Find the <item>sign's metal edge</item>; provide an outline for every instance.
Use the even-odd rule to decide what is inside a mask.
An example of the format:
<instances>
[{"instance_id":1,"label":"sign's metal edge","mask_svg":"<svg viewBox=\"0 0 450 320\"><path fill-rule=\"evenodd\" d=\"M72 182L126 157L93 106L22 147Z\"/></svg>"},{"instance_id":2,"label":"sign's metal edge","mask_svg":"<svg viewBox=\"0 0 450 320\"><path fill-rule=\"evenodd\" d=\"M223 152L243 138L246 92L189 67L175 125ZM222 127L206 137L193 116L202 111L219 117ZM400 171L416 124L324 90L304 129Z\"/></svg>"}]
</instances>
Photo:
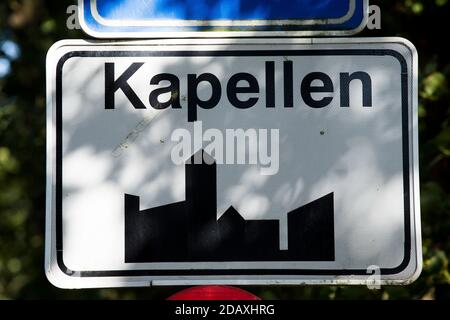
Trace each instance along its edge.
<instances>
[{"instance_id":1,"label":"sign's metal edge","mask_svg":"<svg viewBox=\"0 0 450 320\"><path fill-rule=\"evenodd\" d=\"M47 171L46 194L46 228L45 267L46 275L50 282L60 288L118 287L160 285L227 284L242 285L315 285L331 284L340 285L344 284L357 285L368 284L365 280L355 279L351 276L330 277L326 279L309 279L303 275L303 280L282 279L276 280L276 275L261 279L244 280L240 279L227 279L222 276L220 280L203 275L202 280L192 278L196 276L180 276L176 279L161 279L146 276L125 278L117 277L111 277L83 279L82 284L73 282L74 278L62 273L56 262L56 248L51 245L55 235L55 229L54 220L55 208L52 202L55 196L53 183L55 162L54 153L54 137L52 128L54 121L53 107L54 103L54 98L53 86L55 59L59 57L58 50L66 46L100 45L105 46L125 46L158 45L165 44L174 45L193 44L204 45L211 44L211 41L197 41L186 39L182 41L154 41L150 40L142 41L114 42L75 40L62 40L53 45L47 55ZM411 56L411 79L410 106L411 114L409 135L411 147L410 154L410 165L412 202L411 229L417 237L413 237L415 256L415 272L406 279L398 280L381 280L381 285L399 285L412 283L419 277L422 267L421 233L420 222L420 202L418 164L418 133L417 118L418 100L417 95L418 85L417 81L418 63L417 51L410 41L400 38L367 38L333 39L321 38L317 39L285 39L282 44L357 44L398 44L404 46L409 52ZM264 44L279 43L281 39L274 39L270 41L255 39L249 43L248 39L231 40L217 39L214 44L228 44L232 43L243 44Z\"/></svg>"},{"instance_id":2,"label":"sign's metal edge","mask_svg":"<svg viewBox=\"0 0 450 320\"><path fill-rule=\"evenodd\" d=\"M310 31L306 30L292 31L202 31L184 31L162 32L153 31L133 32L121 32L97 31L91 28L85 18L84 0L78 0L78 17L81 28L87 35L100 39L148 39L171 38L241 38L258 37L267 38L274 37L278 38L289 37L320 37L337 36L341 37L354 35L362 31L365 27L368 20L369 0L363 0L363 16L359 25L353 29L339 30L338 28L329 30L314 30ZM327 25L335 26L333 23Z\"/></svg>"}]
</instances>

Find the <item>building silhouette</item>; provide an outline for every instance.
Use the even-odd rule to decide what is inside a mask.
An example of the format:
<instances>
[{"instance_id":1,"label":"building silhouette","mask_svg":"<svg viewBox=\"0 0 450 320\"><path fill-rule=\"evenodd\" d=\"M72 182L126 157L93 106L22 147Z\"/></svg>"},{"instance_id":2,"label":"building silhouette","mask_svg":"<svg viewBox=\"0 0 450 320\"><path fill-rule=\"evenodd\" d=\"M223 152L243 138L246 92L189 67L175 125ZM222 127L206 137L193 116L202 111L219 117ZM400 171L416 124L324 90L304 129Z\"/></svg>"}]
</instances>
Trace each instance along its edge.
<instances>
[{"instance_id":1,"label":"building silhouette","mask_svg":"<svg viewBox=\"0 0 450 320\"><path fill-rule=\"evenodd\" d=\"M214 160L202 150L191 157L186 166L186 200L184 201L140 211L140 197L125 193L125 263L177 262L254 261L335 261L334 216L334 202L332 193L288 213L288 250L280 250L279 220L245 220L235 208L231 207L217 220L217 200L216 165ZM193 164L195 159L206 159L202 164Z\"/></svg>"}]
</instances>

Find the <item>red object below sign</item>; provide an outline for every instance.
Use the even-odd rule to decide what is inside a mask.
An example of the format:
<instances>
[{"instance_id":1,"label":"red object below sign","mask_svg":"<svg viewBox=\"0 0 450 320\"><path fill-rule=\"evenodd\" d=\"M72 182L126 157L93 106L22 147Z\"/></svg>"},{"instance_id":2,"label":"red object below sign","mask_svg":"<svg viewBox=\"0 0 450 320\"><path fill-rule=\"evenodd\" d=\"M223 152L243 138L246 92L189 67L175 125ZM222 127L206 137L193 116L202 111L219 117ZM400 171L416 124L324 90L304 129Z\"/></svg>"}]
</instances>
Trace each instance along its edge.
<instances>
[{"instance_id":1,"label":"red object below sign","mask_svg":"<svg viewBox=\"0 0 450 320\"><path fill-rule=\"evenodd\" d=\"M186 289L173 295L167 299L172 301L181 300L245 300L261 300L260 298L248 292L241 289L232 287L224 286L199 286L187 289Z\"/></svg>"}]
</instances>

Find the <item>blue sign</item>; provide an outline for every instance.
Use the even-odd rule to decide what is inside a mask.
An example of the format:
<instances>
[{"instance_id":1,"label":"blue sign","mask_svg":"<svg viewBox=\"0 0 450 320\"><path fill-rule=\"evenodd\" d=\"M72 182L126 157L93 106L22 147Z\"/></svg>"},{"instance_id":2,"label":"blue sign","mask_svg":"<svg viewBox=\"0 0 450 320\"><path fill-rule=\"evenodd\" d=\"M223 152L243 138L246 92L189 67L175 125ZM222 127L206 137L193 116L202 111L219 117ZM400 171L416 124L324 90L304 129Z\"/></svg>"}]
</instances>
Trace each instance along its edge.
<instances>
[{"instance_id":1,"label":"blue sign","mask_svg":"<svg viewBox=\"0 0 450 320\"><path fill-rule=\"evenodd\" d=\"M326 35L349 35L358 32L365 26L367 15L368 0L217 0L79 0L81 24L86 33L99 38L117 37L138 38L166 37L207 36L213 37L246 36L254 35L259 36L273 36L296 35L303 36Z\"/></svg>"}]
</instances>

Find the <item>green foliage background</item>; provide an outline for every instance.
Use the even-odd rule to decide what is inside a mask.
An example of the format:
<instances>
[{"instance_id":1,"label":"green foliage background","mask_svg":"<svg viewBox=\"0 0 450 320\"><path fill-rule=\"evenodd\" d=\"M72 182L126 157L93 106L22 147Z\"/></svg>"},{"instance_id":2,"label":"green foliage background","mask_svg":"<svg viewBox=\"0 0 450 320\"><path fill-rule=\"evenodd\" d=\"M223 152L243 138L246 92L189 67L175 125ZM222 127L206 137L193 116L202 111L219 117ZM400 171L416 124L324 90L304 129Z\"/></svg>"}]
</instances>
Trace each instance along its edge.
<instances>
[{"instance_id":1,"label":"green foliage background","mask_svg":"<svg viewBox=\"0 0 450 320\"><path fill-rule=\"evenodd\" d=\"M69 0L0 0L0 299L71 298L100 299L165 298L181 288L160 288L81 290L73 291L56 289L46 279L44 273L45 169L45 56L49 47L58 40L66 38L89 38L80 31L69 31L66 27L66 9L73 2ZM418 281L408 287L386 287L381 290L371 291L363 287L254 287L246 289L266 299L353 299L450 299L450 276L449 272L450 240L450 97L449 89L450 73L450 55L448 49L448 35L450 15L450 0L379 0L370 3L380 5L382 12L382 29L378 31L365 30L361 36L402 36L412 41L418 49L420 61L420 143L421 197L423 232L424 270Z\"/></svg>"}]
</instances>

